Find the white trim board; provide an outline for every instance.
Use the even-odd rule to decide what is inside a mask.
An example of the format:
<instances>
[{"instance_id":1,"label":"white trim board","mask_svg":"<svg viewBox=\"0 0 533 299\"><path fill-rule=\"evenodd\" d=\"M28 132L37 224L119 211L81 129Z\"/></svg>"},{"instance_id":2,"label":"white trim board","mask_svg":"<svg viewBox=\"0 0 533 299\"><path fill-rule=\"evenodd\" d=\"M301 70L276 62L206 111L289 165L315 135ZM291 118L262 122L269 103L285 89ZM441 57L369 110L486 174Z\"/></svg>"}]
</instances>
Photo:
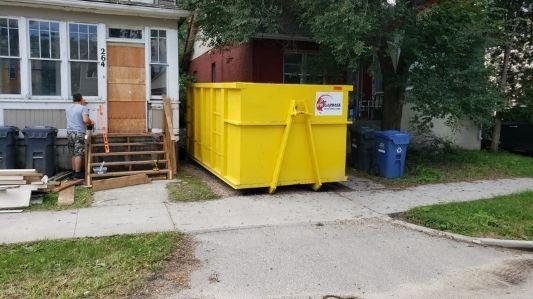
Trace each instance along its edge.
<instances>
[{"instance_id":1,"label":"white trim board","mask_svg":"<svg viewBox=\"0 0 533 299\"><path fill-rule=\"evenodd\" d=\"M35 7L39 8L42 7L51 9L67 11L84 12L90 11L96 13L102 14L117 15L134 16L147 17L176 20L187 17L191 14L189 11L178 9L142 6L138 5L129 5L101 2L94 2L75 0L2 0L0 4L10 6Z\"/></svg>"}]
</instances>

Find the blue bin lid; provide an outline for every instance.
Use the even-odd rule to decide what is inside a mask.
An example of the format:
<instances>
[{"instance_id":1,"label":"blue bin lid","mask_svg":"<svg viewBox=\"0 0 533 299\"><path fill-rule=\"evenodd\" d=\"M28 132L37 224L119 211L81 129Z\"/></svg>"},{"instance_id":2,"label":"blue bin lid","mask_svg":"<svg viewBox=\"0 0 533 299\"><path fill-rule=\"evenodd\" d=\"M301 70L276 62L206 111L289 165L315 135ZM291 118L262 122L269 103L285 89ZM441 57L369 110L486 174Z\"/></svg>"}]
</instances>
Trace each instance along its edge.
<instances>
[{"instance_id":1,"label":"blue bin lid","mask_svg":"<svg viewBox=\"0 0 533 299\"><path fill-rule=\"evenodd\" d=\"M410 140L410 136L409 134L394 130L389 130L385 131L375 131L374 134L375 137L381 138L392 141L396 144L409 144Z\"/></svg>"}]
</instances>

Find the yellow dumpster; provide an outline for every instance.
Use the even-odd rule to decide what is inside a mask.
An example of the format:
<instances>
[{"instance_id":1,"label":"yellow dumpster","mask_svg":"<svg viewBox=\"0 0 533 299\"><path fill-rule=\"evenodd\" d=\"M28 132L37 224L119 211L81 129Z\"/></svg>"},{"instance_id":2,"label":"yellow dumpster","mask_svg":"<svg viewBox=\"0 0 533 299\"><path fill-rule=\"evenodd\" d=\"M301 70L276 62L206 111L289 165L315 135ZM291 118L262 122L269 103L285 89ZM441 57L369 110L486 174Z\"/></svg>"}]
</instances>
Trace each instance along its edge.
<instances>
[{"instance_id":1,"label":"yellow dumpster","mask_svg":"<svg viewBox=\"0 0 533 299\"><path fill-rule=\"evenodd\" d=\"M317 191L323 183L345 181L346 140L348 99L348 92L352 90L351 86L240 83L200 83L191 85L187 100L187 119L188 151L192 158L235 189L267 187L272 194L279 185L312 184Z\"/></svg>"}]
</instances>

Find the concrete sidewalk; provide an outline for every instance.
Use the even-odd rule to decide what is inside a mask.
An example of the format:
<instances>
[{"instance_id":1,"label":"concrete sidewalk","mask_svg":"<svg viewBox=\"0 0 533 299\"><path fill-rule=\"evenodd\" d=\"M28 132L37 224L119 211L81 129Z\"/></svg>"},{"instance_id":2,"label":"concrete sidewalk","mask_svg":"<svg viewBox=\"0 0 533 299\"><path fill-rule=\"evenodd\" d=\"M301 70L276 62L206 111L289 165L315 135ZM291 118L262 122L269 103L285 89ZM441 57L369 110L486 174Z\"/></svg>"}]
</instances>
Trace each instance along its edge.
<instances>
[{"instance_id":1,"label":"concrete sidewalk","mask_svg":"<svg viewBox=\"0 0 533 299\"><path fill-rule=\"evenodd\" d=\"M420 186L399 191L378 189L371 191L331 191L327 192L283 191L273 195L258 195L231 197L219 200L203 202L177 203L169 203L164 181L157 181L150 184L99 192L95 193L95 204L90 208L65 211L0 214L0 243L10 243L51 239L167 231L177 230L192 233L237 229L242 228L321 223L378 217L391 213L400 212L415 206L446 202L471 200L524 191L533 189L533 178L512 179Z\"/></svg>"}]
</instances>

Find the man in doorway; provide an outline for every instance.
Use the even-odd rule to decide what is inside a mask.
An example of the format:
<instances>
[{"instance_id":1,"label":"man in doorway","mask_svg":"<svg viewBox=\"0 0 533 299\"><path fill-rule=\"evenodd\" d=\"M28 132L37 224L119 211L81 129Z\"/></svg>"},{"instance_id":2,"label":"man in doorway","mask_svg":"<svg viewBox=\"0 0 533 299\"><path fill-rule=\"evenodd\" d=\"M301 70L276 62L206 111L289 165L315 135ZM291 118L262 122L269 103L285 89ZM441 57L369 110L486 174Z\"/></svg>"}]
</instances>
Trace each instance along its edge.
<instances>
[{"instance_id":1,"label":"man in doorway","mask_svg":"<svg viewBox=\"0 0 533 299\"><path fill-rule=\"evenodd\" d=\"M94 121L89 118L89 111L86 105L86 102L81 94L78 93L73 95L73 103L66 110L67 127L68 147L72 157L71 156L72 172L73 170L72 178L79 179L84 179L84 174L82 171L82 166L85 149L85 140L86 126L90 125L94 125Z\"/></svg>"}]
</instances>

